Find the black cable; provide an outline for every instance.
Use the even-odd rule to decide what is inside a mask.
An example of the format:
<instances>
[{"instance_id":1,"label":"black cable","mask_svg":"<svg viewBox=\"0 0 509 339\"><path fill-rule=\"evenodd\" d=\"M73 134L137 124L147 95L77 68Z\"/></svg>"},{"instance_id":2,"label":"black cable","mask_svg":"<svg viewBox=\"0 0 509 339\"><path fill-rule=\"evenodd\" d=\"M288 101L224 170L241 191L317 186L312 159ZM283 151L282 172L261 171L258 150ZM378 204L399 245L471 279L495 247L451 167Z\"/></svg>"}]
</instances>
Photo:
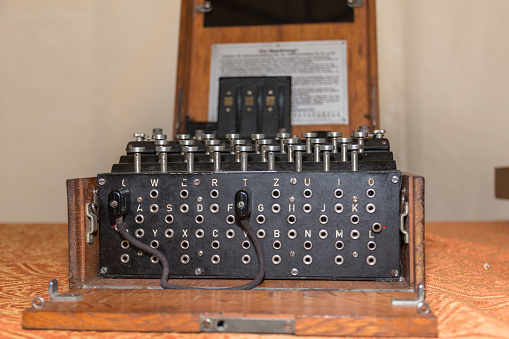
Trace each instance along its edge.
<instances>
[{"instance_id":1,"label":"black cable","mask_svg":"<svg viewBox=\"0 0 509 339\"><path fill-rule=\"evenodd\" d=\"M162 252L143 243L127 232L125 224L122 217L115 220L118 229L121 235L133 245L141 250L151 254L157 257L162 265L163 271L161 279L161 287L165 289L215 289L238 290L247 290L252 289L259 285L263 280L265 275L265 263L263 250L261 244L254 231L251 227L247 219L240 220L240 225L247 233L247 235L252 242L257 255L258 265L258 272L255 278L248 283L242 285L231 287L194 287L168 283L170 271L169 263L166 257Z\"/></svg>"}]
</instances>

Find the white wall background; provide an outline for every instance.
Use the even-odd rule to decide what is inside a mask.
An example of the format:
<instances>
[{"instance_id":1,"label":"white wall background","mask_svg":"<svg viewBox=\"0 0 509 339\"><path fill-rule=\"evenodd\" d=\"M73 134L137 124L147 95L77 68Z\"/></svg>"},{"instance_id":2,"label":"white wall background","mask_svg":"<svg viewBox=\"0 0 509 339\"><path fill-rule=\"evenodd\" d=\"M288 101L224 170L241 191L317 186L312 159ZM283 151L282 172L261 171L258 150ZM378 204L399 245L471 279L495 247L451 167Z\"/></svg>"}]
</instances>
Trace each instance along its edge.
<instances>
[{"instance_id":1,"label":"white wall background","mask_svg":"<svg viewBox=\"0 0 509 339\"><path fill-rule=\"evenodd\" d=\"M380 101L383 127L390 131L388 135L401 169L424 175L426 179L426 220L489 220L509 218L509 201L494 199L494 166L509 166L509 81L509 0L379 0L377 4L380 89Z\"/></svg>"},{"instance_id":2,"label":"white wall background","mask_svg":"<svg viewBox=\"0 0 509 339\"><path fill-rule=\"evenodd\" d=\"M65 182L66 178L87 177L111 170L134 131L150 132L153 127L163 127L169 134L172 121L175 86L180 8L178 0L99 0L89 1L67 0L0 0L0 221L65 222L67 217ZM488 220L508 218L509 202L494 199L493 170L494 166L509 166L509 113L509 40L509 0L379 0L377 4L381 116L383 127L387 129L400 169L426 176L427 220Z\"/></svg>"}]
</instances>

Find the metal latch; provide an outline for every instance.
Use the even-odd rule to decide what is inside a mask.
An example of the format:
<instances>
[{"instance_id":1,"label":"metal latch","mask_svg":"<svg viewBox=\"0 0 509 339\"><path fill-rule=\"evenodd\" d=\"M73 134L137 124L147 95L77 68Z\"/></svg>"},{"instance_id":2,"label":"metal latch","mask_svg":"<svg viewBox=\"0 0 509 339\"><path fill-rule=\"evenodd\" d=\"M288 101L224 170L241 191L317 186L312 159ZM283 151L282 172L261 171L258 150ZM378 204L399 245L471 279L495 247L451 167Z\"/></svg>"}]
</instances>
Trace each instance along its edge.
<instances>
[{"instance_id":1,"label":"metal latch","mask_svg":"<svg viewBox=\"0 0 509 339\"><path fill-rule=\"evenodd\" d=\"M279 319L266 318L228 317L200 316L200 331L205 332L219 332L242 333L252 333L295 334L295 323L294 319L285 319L277 318Z\"/></svg>"},{"instance_id":2,"label":"metal latch","mask_svg":"<svg viewBox=\"0 0 509 339\"><path fill-rule=\"evenodd\" d=\"M401 212L400 219L400 230L402 234L403 232L405 243L408 244L409 242L409 234L407 230L406 231L404 226L405 224L405 217L407 217L409 212L409 206L407 201L405 201L404 204L404 210L402 214Z\"/></svg>"},{"instance_id":3,"label":"metal latch","mask_svg":"<svg viewBox=\"0 0 509 339\"><path fill-rule=\"evenodd\" d=\"M97 188L93 188L93 203L87 203L85 207L85 211L86 215L89 220L89 226L86 235L86 239L87 243L92 244L94 239L94 234L98 229L98 213L97 209L98 203L98 193Z\"/></svg>"},{"instance_id":4,"label":"metal latch","mask_svg":"<svg viewBox=\"0 0 509 339\"><path fill-rule=\"evenodd\" d=\"M49 281L48 287L49 299L52 301L76 301L81 300L82 296L81 294L60 294L58 291L58 282L55 278ZM45 306L45 302L44 298L38 296L33 300L32 305L35 308L42 308Z\"/></svg>"},{"instance_id":5,"label":"metal latch","mask_svg":"<svg viewBox=\"0 0 509 339\"><path fill-rule=\"evenodd\" d=\"M428 304L424 301L425 299L425 288L423 284L419 284L418 286L417 293L417 299L406 299L392 298L391 303L392 301L392 305L397 306L416 306L418 313L423 314L429 314L430 312L430 308Z\"/></svg>"},{"instance_id":6,"label":"metal latch","mask_svg":"<svg viewBox=\"0 0 509 339\"><path fill-rule=\"evenodd\" d=\"M207 13L212 11L212 6L210 1L205 1L203 4L195 6L194 10L199 13Z\"/></svg>"}]
</instances>

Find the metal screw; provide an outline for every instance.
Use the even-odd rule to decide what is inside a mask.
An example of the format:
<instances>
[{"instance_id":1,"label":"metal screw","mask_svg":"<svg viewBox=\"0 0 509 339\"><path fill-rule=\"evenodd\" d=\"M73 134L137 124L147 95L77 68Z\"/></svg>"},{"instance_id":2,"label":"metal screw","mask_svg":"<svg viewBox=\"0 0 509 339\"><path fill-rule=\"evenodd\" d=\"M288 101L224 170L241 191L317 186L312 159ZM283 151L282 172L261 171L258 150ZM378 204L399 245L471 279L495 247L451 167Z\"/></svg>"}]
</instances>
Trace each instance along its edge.
<instances>
[{"instance_id":1,"label":"metal screw","mask_svg":"<svg viewBox=\"0 0 509 339\"><path fill-rule=\"evenodd\" d=\"M202 255L203 257L203 250L202 252L201 250L197 252L197 255L201 257Z\"/></svg>"},{"instance_id":2,"label":"metal screw","mask_svg":"<svg viewBox=\"0 0 509 339\"><path fill-rule=\"evenodd\" d=\"M108 268L106 267L101 267L100 272L102 274L106 274L108 272Z\"/></svg>"},{"instance_id":3,"label":"metal screw","mask_svg":"<svg viewBox=\"0 0 509 339\"><path fill-rule=\"evenodd\" d=\"M293 178L290 179L290 183L293 185L295 185L297 183L297 179L293 177Z\"/></svg>"},{"instance_id":4,"label":"metal screw","mask_svg":"<svg viewBox=\"0 0 509 339\"><path fill-rule=\"evenodd\" d=\"M197 200L197 202L202 202L203 198L202 200L202 197L198 197Z\"/></svg>"},{"instance_id":5,"label":"metal screw","mask_svg":"<svg viewBox=\"0 0 509 339\"><path fill-rule=\"evenodd\" d=\"M357 196L355 196L352 198L353 202L358 202L358 200L359 200Z\"/></svg>"},{"instance_id":6,"label":"metal screw","mask_svg":"<svg viewBox=\"0 0 509 339\"><path fill-rule=\"evenodd\" d=\"M358 256L358 252L353 252L353 255L352 253L353 257L357 258Z\"/></svg>"},{"instance_id":7,"label":"metal screw","mask_svg":"<svg viewBox=\"0 0 509 339\"><path fill-rule=\"evenodd\" d=\"M142 197L138 197L137 200L137 202L142 202L143 198L142 200Z\"/></svg>"},{"instance_id":8,"label":"metal screw","mask_svg":"<svg viewBox=\"0 0 509 339\"><path fill-rule=\"evenodd\" d=\"M296 253L294 251L290 251L290 257L295 257Z\"/></svg>"},{"instance_id":9,"label":"metal screw","mask_svg":"<svg viewBox=\"0 0 509 339\"><path fill-rule=\"evenodd\" d=\"M295 276L298 275L298 269L296 268L292 268L291 273L291 274Z\"/></svg>"},{"instance_id":10,"label":"metal screw","mask_svg":"<svg viewBox=\"0 0 509 339\"><path fill-rule=\"evenodd\" d=\"M395 175L391 177L391 182L395 184L396 184L400 181L399 180L398 176Z\"/></svg>"},{"instance_id":11,"label":"metal screw","mask_svg":"<svg viewBox=\"0 0 509 339\"><path fill-rule=\"evenodd\" d=\"M196 268L195 271L195 275L201 275L202 271L200 268Z\"/></svg>"},{"instance_id":12,"label":"metal screw","mask_svg":"<svg viewBox=\"0 0 509 339\"><path fill-rule=\"evenodd\" d=\"M143 251L139 250L137 253L138 256L142 256L143 255Z\"/></svg>"},{"instance_id":13,"label":"metal screw","mask_svg":"<svg viewBox=\"0 0 509 339\"><path fill-rule=\"evenodd\" d=\"M294 202L295 200L295 199L292 195L289 199L290 202Z\"/></svg>"},{"instance_id":14,"label":"metal screw","mask_svg":"<svg viewBox=\"0 0 509 339\"><path fill-rule=\"evenodd\" d=\"M99 185L104 185L106 182L104 178L100 178L98 181Z\"/></svg>"},{"instance_id":15,"label":"metal screw","mask_svg":"<svg viewBox=\"0 0 509 339\"><path fill-rule=\"evenodd\" d=\"M245 204L244 203L243 201L239 201L237 206L240 208L243 208Z\"/></svg>"},{"instance_id":16,"label":"metal screw","mask_svg":"<svg viewBox=\"0 0 509 339\"><path fill-rule=\"evenodd\" d=\"M209 319L204 319L202 322L202 327L207 329L211 328L212 324L212 321Z\"/></svg>"},{"instance_id":17,"label":"metal screw","mask_svg":"<svg viewBox=\"0 0 509 339\"><path fill-rule=\"evenodd\" d=\"M399 271L395 269L391 271L391 275L394 277L397 277L399 275Z\"/></svg>"},{"instance_id":18,"label":"metal screw","mask_svg":"<svg viewBox=\"0 0 509 339\"><path fill-rule=\"evenodd\" d=\"M194 179L193 182L194 185L196 186L200 185L200 179Z\"/></svg>"},{"instance_id":19,"label":"metal screw","mask_svg":"<svg viewBox=\"0 0 509 339\"><path fill-rule=\"evenodd\" d=\"M113 199L110 203L110 205L112 208L116 208L118 206L118 202L114 200Z\"/></svg>"}]
</instances>

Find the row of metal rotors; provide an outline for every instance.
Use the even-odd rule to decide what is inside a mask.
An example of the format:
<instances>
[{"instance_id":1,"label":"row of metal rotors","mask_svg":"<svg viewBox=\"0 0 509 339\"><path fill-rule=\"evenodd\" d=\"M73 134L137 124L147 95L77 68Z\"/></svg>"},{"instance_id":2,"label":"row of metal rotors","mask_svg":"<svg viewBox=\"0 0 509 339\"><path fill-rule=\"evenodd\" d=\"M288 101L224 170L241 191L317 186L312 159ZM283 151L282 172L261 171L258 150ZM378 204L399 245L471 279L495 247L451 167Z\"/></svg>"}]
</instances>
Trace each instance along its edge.
<instances>
[{"instance_id":1,"label":"row of metal rotors","mask_svg":"<svg viewBox=\"0 0 509 339\"><path fill-rule=\"evenodd\" d=\"M167 173L167 154L178 152L184 155L184 160L187 164L187 172L192 173L194 169L194 154L202 151L210 157L210 161L214 163L214 171L221 171L221 153L228 152L235 155L235 161L240 163L241 171L247 171L248 157L249 153L261 154L261 162L267 162L267 170L271 171L275 170L275 153L287 154L288 162L295 162L295 171L302 172L302 153L314 154L314 162L323 162L323 171L330 171L330 153L340 153L342 162L348 162L348 150L351 155L351 166L353 171L358 171L358 154L364 152L364 139L368 137L383 138L385 130L375 130L373 134L368 134L369 131L361 130L364 126L359 130L352 133L352 138L343 138L341 132L327 132L327 138L319 138L317 133L302 133L302 139L285 132L276 133L275 140L266 138L265 134L252 134L250 140L241 138L240 134L226 134L226 140L218 140L215 134L205 133L198 133L193 137L189 134L176 134L177 147L171 147L166 135L162 134L162 129L154 129L151 139L143 134L134 134L135 141L151 141L155 144L162 172ZM145 147L131 147L128 152L134 154L134 171L137 173L141 172L141 154L145 152ZM352 143L354 138L357 143Z\"/></svg>"}]
</instances>

